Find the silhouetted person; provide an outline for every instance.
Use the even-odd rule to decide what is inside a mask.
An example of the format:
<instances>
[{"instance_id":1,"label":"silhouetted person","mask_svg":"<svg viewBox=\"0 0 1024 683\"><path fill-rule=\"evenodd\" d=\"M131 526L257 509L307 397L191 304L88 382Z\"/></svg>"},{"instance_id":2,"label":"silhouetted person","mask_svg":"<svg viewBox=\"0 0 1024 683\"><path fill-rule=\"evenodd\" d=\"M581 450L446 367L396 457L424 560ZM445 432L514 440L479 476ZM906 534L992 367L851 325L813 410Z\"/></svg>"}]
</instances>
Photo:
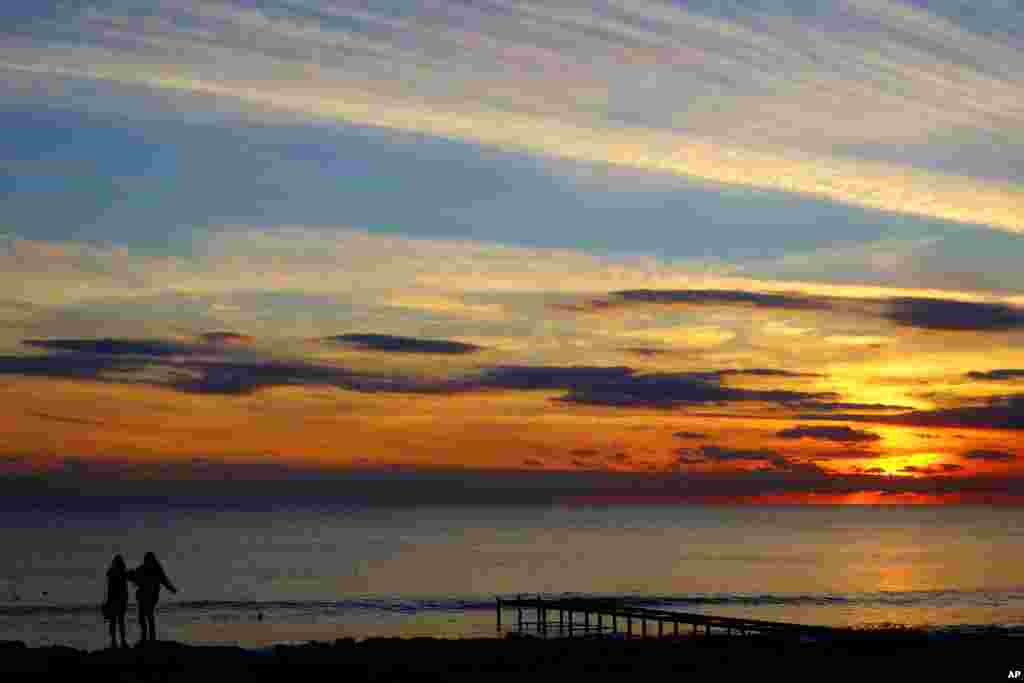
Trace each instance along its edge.
<instances>
[{"instance_id":1,"label":"silhouetted person","mask_svg":"<svg viewBox=\"0 0 1024 683\"><path fill-rule=\"evenodd\" d=\"M122 647L127 647L125 619L128 605L128 572L123 556L117 553L114 557L106 574L106 593L103 605L103 614L108 623L112 649L118 647L117 634L120 633L120 642Z\"/></svg>"},{"instance_id":2,"label":"silhouetted person","mask_svg":"<svg viewBox=\"0 0 1024 683\"><path fill-rule=\"evenodd\" d=\"M128 573L128 578L137 585L136 596L138 606L141 635L139 643L156 642L155 617L155 608L158 601L161 586L165 587L173 593L177 593L177 589L173 586L160 563L152 552L147 552L141 565Z\"/></svg>"}]
</instances>

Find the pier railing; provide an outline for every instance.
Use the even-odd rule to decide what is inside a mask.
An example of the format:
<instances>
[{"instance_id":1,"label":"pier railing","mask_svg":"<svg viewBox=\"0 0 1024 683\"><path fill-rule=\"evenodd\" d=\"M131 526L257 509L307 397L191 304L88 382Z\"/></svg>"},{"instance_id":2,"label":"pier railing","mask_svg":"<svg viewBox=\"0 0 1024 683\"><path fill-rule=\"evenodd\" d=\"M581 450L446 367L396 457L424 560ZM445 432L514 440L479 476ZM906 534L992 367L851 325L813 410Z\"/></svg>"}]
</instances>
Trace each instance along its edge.
<instances>
[{"instance_id":1,"label":"pier railing","mask_svg":"<svg viewBox=\"0 0 1024 683\"><path fill-rule=\"evenodd\" d=\"M769 634L778 636L834 639L850 635L852 631L847 629L681 612L632 606L628 601L617 599L574 597L548 598L539 595L531 596L518 595L513 598L497 597L496 618L498 632L503 629L503 612L515 610L515 618L511 625L517 632L525 633L531 630L542 636L557 635L561 636L615 634L625 637L659 637L684 635L688 626L691 634L698 634L702 628L705 635L716 633L731 635Z\"/></svg>"}]
</instances>

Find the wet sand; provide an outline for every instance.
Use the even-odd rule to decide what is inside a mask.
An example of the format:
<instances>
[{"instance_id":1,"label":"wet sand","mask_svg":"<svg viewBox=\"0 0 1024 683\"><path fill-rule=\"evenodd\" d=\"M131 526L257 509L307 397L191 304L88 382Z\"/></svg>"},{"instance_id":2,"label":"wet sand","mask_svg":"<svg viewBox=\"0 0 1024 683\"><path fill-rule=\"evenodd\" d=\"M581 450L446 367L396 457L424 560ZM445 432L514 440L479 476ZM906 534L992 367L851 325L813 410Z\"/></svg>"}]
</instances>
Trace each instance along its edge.
<instances>
[{"instance_id":1,"label":"wet sand","mask_svg":"<svg viewBox=\"0 0 1024 683\"><path fill-rule=\"evenodd\" d=\"M276 646L257 650L219 646L193 646L164 642L149 647L88 652L65 647L29 648L18 642L0 643L0 675L5 680L61 681L78 680L136 681L203 681L243 675L247 681L315 680L323 675L342 681L418 681L543 680L630 681L630 676L695 676L697 680L760 680L777 677L783 680L844 680L852 676L870 676L876 680L921 679L1006 680L1017 670L1024 670L1024 640L999 635L938 638L908 632L897 636L870 637L847 642L806 642L773 640L763 637L700 636L675 639L635 639L583 638L542 640L526 637L462 640L377 638Z\"/></svg>"}]
</instances>

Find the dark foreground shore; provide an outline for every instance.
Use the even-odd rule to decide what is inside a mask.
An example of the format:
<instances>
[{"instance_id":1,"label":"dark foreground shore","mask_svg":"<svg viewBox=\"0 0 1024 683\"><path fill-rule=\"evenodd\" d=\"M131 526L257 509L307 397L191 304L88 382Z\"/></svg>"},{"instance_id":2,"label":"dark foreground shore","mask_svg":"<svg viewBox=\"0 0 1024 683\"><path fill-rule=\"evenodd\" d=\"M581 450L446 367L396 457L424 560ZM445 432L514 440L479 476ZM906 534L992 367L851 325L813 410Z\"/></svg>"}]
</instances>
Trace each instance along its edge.
<instances>
[{"instance_id":1,"label":"dark foreground shore","mask_svg":"<svg viewBox=\"0 0 1024 683\"><path fill-rule=\"evenodd\" d=\"M1013 680L1024 675L1012 673L1024 669L1024 639L996 636L966 636L935 638L905 634L895 637L877 637L848 642L794 642L755 637L702 636L679 639L618 640L581 638L549 640L521 638L457 640L425 639L366 639L278 646L262 650L162 643L141 649L86 652L64 647L28 648L19 643L0 643L0 680L67 681L81 680L120 681L298 681L302 680L375 681L506 681L567 680L636 682L635 676L672 676L672 680L844 680L851 676L870 676L874 680Z\"/></svg>"}]
</instances>

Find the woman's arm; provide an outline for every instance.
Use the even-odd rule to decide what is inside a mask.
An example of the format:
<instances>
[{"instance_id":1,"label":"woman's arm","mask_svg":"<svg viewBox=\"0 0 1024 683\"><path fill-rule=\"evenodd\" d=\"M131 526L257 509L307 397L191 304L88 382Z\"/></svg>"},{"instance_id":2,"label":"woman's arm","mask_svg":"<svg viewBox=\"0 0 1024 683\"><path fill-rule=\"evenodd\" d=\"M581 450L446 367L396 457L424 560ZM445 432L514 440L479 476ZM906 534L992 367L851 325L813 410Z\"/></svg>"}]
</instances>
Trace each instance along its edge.
<instances>
[{"instance_id":1,"label":"woman's arm","mask_svg":"<svg viewBox=\"0 0 1024 683\"><path fill-rule=\"evenodd\" d=\"M178 591L170 581L163 569L161 567L160 576L160 581L167 589L176 594Z\"/></svg>"}]
</instances>

